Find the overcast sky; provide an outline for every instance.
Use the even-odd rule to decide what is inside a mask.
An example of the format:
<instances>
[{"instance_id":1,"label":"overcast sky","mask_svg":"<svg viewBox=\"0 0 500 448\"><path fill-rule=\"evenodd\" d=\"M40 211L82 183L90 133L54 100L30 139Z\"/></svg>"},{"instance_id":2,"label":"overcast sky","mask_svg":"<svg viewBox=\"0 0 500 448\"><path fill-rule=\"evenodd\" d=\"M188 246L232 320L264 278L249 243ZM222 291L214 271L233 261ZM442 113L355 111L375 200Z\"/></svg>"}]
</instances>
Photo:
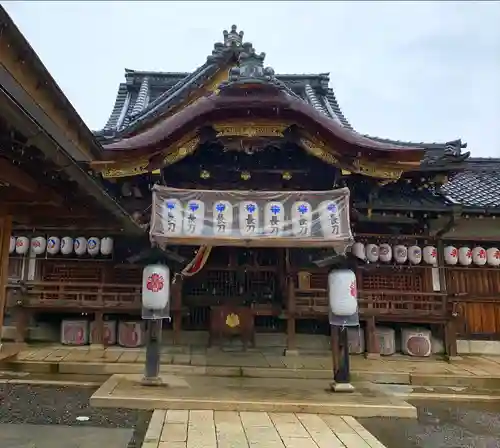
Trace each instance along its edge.
<instances>
[{"instance_id":1,"label":"overcast sky","mask_svg":"<svg viewBox=\"0 0 500 448\"><path fill-rule=\"evenodd\" d=\"M500 2L317 2L310 1L220 2L146 2L15 1L2 3L91 130L104 127L113 106L119 83L124 80L124 68L141 70L190 71L203 63L217 41L222 40L222 31L234 24L245 31L245 40L253 43L256 50L266 52L266 63L280 73L309 73L330 72L330 79L345 116L358 132L396 139L419 141L448 141L459 137L468 142L473 156L500 157Z\"/></svg>"}]
</instances>

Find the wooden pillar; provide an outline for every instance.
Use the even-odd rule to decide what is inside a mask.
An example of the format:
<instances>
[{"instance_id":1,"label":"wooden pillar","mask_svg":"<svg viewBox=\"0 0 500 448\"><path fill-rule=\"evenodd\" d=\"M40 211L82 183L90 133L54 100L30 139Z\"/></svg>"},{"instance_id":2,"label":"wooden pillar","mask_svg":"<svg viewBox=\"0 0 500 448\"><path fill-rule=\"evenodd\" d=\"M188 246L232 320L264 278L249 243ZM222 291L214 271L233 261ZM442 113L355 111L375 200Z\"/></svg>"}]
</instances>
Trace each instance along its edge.
<instances>
[{"instance_id":1,"label":"wooden pillar","mask_svg":"<svg viewBox=\"0 0 500 448\"><path fill-rule=\"evenodd\" d=\"M176 282L172 286L171 295L172 293L172 315L173 321L172 325L173 331L173 344L176 345L180 344L180 338L182 330L182 294L183 278L178 275Z\"/></svg>"},{"instance_id":2,"label":"wooden pillar","mask_svg":"<svg viewBox=\"0 0 500 448\"><path fill-rule=\"evenodd\" d=\"M293 277L289 276L287 280L287 348L284 355L292 355L297 353L296 337L295 316L295 288L294 281Z\"/></svg>"},{"instance_id":3,"label":"wooden pillar","mask_svg":"<svg viewBox=\"0 0 500 448\"><path fill-rule=\"evenodd\" d=\"M443 296L442 299L444 302L446 320L444 324L443 333L443 339L445 354L449 359L457 356L457 338L455 322L453 315L449 315L448 303L447 296ZM439 281L440 287L440 292L446 294L447 292L447 288L446 273L444 268L445 264L444 255L444 246L443 242L440 238L437 242L438 260Z\"/></svg>"},{"instance_id":4,"label":"wooden pillar","mask_svg":"<svg viewBox=\"0 0 500 448\"><path fill-rule=\"evenodd\" d=\"M18 306L13 309L14 315L16 332L15 337L15 343L25 343L27 339L28 333L28 328L31 316L30 310L22 307Z\"/></svg>"},{"instance_id":5,"label":"wooden pillar","mask_svg":"<svg viewBox=\"0 0 500 448\"><path fill-rule=\"evenodd\" d=\"M375 317L368 317L366 321L365 334L365 340L366 350L365 357L368 359L375 359L380 357L380 349L376 333Z\"/></svg>"},{"instance_id":6,"label":"wooden pillar","mask_svg":"<svg viewBox=\"0 0 500 448\"><path fill-rule=\"evenodd\" d=\"M94 322L95 328L92 336L92 340L91 349L104 349L104 314L102 311L98 311L94 314L95 324Z\"/></svg>"},{"instance_id":7,"label":"wooden pillar","mask_svg":"<svg viewBox=\"0 0 500 448\"><path fill-rule=\"evenodd\" d=\"M457 349L457 335L456 326L455 324L456 320L453 316L452 319L447 321L445 325L444 332L444 343L445 353L448 359L450 360L458 356Z\"/></svg>"},{"instance_id":8,"label":"wooden pillar","mask_svg":"<svg viewBox=\"0 0 500 448\"><path fill-rule=\"evenodd\" d=\"M9 252L10 239L12 228L12 216L5 214L1 214L0 217L0 349L1 345L3 327L7 297L8 274Z\"/></svg>"}]
</instances>

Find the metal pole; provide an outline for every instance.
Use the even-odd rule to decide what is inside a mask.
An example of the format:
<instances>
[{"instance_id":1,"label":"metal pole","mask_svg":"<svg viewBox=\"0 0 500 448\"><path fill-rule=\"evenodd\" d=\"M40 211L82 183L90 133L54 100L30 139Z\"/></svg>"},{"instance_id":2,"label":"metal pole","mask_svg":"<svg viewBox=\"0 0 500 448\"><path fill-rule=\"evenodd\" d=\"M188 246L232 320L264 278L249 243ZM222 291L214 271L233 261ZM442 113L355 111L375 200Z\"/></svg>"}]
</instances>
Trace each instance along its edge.
<instances>
[{"instance_id":1,"label":"metal pole","mask_svg":"<svg viewBox=\"0 0 500 448\"><path fill-rule=\"evenodd\" d=\"M340 352L338 369L335 373L334 379L336 383L350 383L350 362L349 355L348 338L347 327L341 327L339 333L340 333L339 338Z\"/></svg>"},{"instance_id":2,"label":"metal pole","mask_svg":"<svg viewBox=\"0 0 500 448\"><path fill-rule=\"evenodd\" d=\"M147 320L147 333L145 371L143 380L143 384L148 385L156 385L162 382L159 376L160 368L160 352L162 329L162 320L160 319Z\"/></svg>"}]
</instances>

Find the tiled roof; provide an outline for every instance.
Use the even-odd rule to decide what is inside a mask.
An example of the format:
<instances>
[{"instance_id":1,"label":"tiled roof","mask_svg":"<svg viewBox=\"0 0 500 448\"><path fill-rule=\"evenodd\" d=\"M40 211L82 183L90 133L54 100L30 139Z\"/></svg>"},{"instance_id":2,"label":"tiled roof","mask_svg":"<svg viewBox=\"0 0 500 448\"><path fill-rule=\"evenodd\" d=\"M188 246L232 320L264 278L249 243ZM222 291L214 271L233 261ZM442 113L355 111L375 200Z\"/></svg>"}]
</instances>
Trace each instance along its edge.
<instances>
[{"instance_id":1,"label":"tiled roof","mask_svg":"<svg viewBox=\"0 0 500 448\"><path fill-rule=\"evenodd\" d=\"M234 25L230 32L224 32L224 43L216 43L212 52L205 63L192 73L184 72L161 72L125 70L125 82L119 85L116 101L108 121L103 129L96 132L96 136L105 139L119 139L132 132L137 125L155 117L178 103L215 73L223 63L231 59L240 51L244 51L243 32L238 32ZM318 74L279 74L275 76L292 91L319 111L348 129L354 129L342 112L334 91L331 87L328 72ZM450 150L457 155L461 154L461 149L466 147L460 139L441 143L408 142L377 137L363 134L363 136L379 142L401 146L425 148L429 150L430 157L445 150Z\"/></svg>"},{"instance_id":2,"label":"tiled roof","mask_svg":"<svg viewBox=\"0 0 500 448\"><path fill-rule=\"evenodd\" d=\"M454 175L445 186L438 191L434 191L430 189L417 190L411 185L402 186L390 185L383 188L377 197L372 199L370 207L367 198L357 198L354 205L360 208L366 208L394 210L429 211L433 210L438 211L449 210L452 205L461 206L464 211L483 213L486 211L500 213L500 159L493 159L471 158L465 164L465 169Z\"/></svg>"},{"instance_id":3,"label":"tiled roof","mask_svg":"<svg viewBox=\"0 0 500 448\"><path fill-rule=\"evenodd\" d=\"M443 187L442 193L453 202L468 207L483 209L496 208L500 208L500 159L479 159L468 159L465 170L458 173Z\"/></svg>"}]
</instances>

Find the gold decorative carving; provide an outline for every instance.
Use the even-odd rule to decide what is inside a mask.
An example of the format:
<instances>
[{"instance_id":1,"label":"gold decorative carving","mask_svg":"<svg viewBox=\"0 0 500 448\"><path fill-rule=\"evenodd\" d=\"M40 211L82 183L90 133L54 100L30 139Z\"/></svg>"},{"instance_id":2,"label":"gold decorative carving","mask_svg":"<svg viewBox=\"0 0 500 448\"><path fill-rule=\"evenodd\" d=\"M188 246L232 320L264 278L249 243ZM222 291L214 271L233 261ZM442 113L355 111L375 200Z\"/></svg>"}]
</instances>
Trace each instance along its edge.
<instances>
[{"instance_id":1,"label":"gold decorative carving","mask_svg":"<svg viewBox=\"0 0 500 448\"><path fill-rule=\"evenodd\" d=\"M311 139L301 138L300 141L301 144L305 149L308 152L312 155L321 159L327 163L333 165L339 165L339 161L334 155L329 152L324 143L316 139Z\"/></svg>"},{"instance_id":2,"label":"gold decorative carving","mask_svg":"<svg viewBox=\"0 0 500 448\"><path fill-rule=\"evenodd\" d=\"M230 328L235 328L239 326L240 324L240 320L238 315L233 313L230 314L226 316L226 325Z\"/></svg>"},{"instance_id":3,"label":"gold decorative carving","mask_svg":"<svg viewBox=\"0 0 500 448\"><path fill-rule=\"evenodd\" d=\"M149 162L148 160L142 160L135 165L130 167L112 168L103 170L101 174L105 178L113 178L130 177L146 173Z\"/></svg>"},{"instance_id":4,"label":"gold decorative carving","mask_svg":"<svg viewBox=\"0 0 500 448\"><path fill-rule=\"evenodd\" d=\"M147 173L148 172L149 160L147 159L142 159L132 166L106 169L102 171L102 176L105 178L112 178L131 177ZM200 140L198 136L195 136L181 144L174 150L167 154L163 160L163 166L171 165L191 154L196 150Z\"/></svg>"},{"instance_id":5,"label":"gold decorative carving","mask_svg":"<svg viewBox=\"0 0 500 448\"><path fill-rule=\"evenodd\" d=\"M361 174L365 176L373 177L383 179L395 180L399 179L404 170L391 167L369 163L362 161L356 160L353 166L354 170L347 170L341 166L341 164L339 160L326 145L325 143L313 137L301 138L300 142L307 152L321 159L329 164L339 166L342 168L342 174L347 175L353 173Z\"/></svg>"},{"instance_id":6,"label":"gold decorative carving","mask_svg":"<svg viewBox=\"0 0 500 448\"><path fill-rule=\"evenodd\" d=\"M381 165L381 166L363 162L359 162L359 174L366 175L364 176L374 177L382 179L396 180L400 178L403 173L403 170Z\"/></svg>"},{"instance_id":7,"label":"gold decorative carving","mask_svg":"<svg viewBox=\"0 0 500 448\"><path fill-rule=\"evenodd\" d=\"M195 136L180 146L175 150L166 156L164 159L163 165L166 166L171 165L181 160L187 156L195 152L199 144L200 140L199 136Z\"/></svg>"},{"instance_id":8,"label":"gold decorative carving","mask_svg":"<svg viewBox=\"0 0 500 448\"><path fill-rule=\"evenodd\" d=\"M220 123L213 126L217 133L217 137L283 137L283 134L288 125L284 124L272 124L250 123L242 124Z\"/></svg>"}]
</instances>

